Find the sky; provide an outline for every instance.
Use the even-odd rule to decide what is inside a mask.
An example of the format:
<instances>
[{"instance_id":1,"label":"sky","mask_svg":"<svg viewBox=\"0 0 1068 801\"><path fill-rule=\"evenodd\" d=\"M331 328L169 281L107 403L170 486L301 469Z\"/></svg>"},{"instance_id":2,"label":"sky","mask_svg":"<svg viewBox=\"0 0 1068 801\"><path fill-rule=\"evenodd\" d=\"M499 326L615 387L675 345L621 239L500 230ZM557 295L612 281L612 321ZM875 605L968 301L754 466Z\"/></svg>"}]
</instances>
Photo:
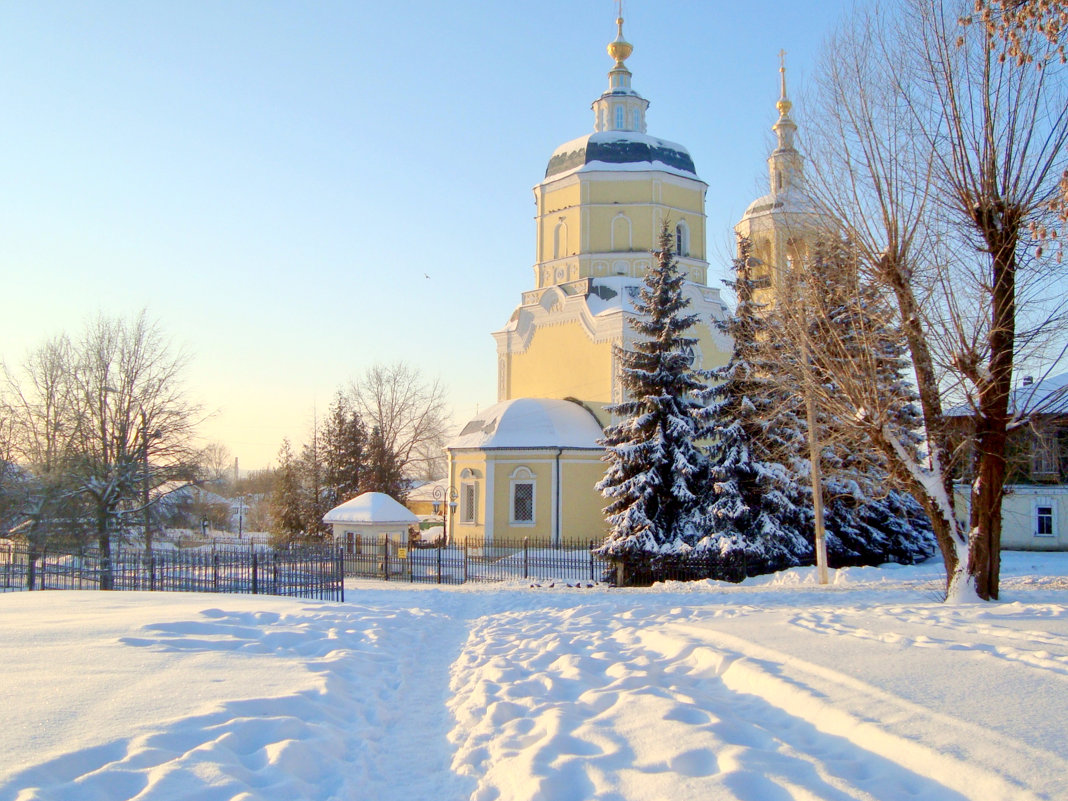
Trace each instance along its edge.
<instances>
[{"instance_id":1,"label":"sky","mask_svg":"<svg viewBox=\"0 0 1068 801\"><path fill-rule=\"evenodd\" d=\"M408 0L392 2L42 2L0 4L0 351L0 359L14 368L34 346L59 333L77 334L94 316L132 317L144 308L187 361L187 393L206 410L201 436L227 445L245 470L269 466L285 436L299 444L336 393L373 364L403 361L444 384L458 425L496 399L496 363L493 337L533 282L535 186L555 146L593 130L591 103L606 89L617 4L611 0L546 0L540 3ZM848 0L814 3L630 0L623 6L634 88L650 101L648 133L686 146L708 185L709 284L718 285L729 267L732 226L765 186L781 50L786 50L790 92L803 137L805 83Z\"/></svg>"}]
</instances>

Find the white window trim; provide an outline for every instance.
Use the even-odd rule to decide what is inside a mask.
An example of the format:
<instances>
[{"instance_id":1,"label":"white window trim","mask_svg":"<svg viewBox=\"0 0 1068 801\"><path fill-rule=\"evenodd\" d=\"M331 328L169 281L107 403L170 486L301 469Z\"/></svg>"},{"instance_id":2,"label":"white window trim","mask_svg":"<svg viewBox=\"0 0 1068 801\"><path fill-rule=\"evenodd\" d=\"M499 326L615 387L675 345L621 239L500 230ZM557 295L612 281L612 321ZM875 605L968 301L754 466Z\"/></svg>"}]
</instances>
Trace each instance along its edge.
<instances>
[{"instance_id":1,"label":"white window trim","mask_svg":"<svg viewBox=\"0 0 1068 801\"><path fill-rule=\"evenodd\" d=\"M1032 514L1033 536L1040 539L1056 539L1058 535L1057 505L1054 498L1047 497L1037 497L1033 499L1032 508ZM1050 516L1051 520L1051 533L1047 534L1043 534L1039 533L1039 508L1049 508L1051 512Z\"/></svg>"},{"instance_id":2,"label":"white window trim","mask_svg":"<svg viewBox=\"0 0 1068 801\"><path fill-rule=\"evenodd\" d=\"M533 527L536 523L537 482L535 476L531 470L526 467L519 467L511 474L510 481L509 508L509 517L510 525L514 527ZM529 485L531 489L531 516L529 520L519 520L515 518L516 498L516 489L518 485Z\"/></svg>"},{"instance_id":3,"label":"white window trim","mask_svg":"<svg viewBox=\"0 0 1068 801\"><path fill-rule=\"evenodd\" d=\"M690 254L690 235L689 228L685 221L680 220L676 225L676 255L682 257L688 257Z\"/></svg>"}]
</instances>

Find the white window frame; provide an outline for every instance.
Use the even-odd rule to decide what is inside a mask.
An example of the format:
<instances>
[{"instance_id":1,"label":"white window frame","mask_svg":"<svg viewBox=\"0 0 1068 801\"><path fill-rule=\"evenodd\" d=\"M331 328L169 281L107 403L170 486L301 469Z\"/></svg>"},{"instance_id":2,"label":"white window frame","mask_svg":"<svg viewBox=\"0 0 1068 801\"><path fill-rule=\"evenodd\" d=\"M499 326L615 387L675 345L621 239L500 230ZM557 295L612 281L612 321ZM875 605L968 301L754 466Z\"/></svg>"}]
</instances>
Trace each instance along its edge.
<instances>
[{"instance_id":1,"label":"white window frame","mask_svg":"<svg viewBox=\"0 0 1068 801\"><path fill-rule=\"evenodd\" d=\"M533 527L536 523L537 484L535 475L528 467L520 466L512 473L510 479L509 513L510 525L518 527ZM517 489L521 486L530 486L530 519L517 519L516 512Z\"/></svg>"},{"instance_id":2,"label":"white window frame","mask_svg":"<svg viewBox=\"0 0 1068 801\"><path fill-rule=\"evenodd\" d=\"M458 522L462 525L478 525L478 484L476 480L478 476L475 471L466 467L460 474L459 509Z\"/></svg>"},{"instance_id":3,"label":"white window frame","mask_svg":"<svg viewBox=\"0 0 1068 801\"><path fill-rule=\"evenodd\" d=\"M688 226L685 222L680 220L676 225L675 230L675 243L677 256L689 256L690 244L690 238Z\"/></svg>"},{"instance_id":4,"label":"white window frame","mask_svg":"<svg viewBox=\"0 0 1068 801\"><path fill-rule=\"evenodd\" d=\"M621 104L615 107L615 126L617 130L623 130L625 127L625 107Z\"/></svg>"},{"instance_id":5,"label":"white window frame","mask_svg":"<svg viewBox=\"0 0 1068 801\"><path fill-rule=\"evenodd\" d=\"M1033 525L1033 537L1044 539L1051 538L1057 538L1058 534L1057 519L1057 505L1054 499L1049 497L1039 497L1034 499L1033 504L1033 513L1032 517ZM1040 523L1043 518L1048 520L1050 529L1049 533L1042 533ZM1042 510L1049 510L1048 514L1043 514Z\"/></svg>"},{"instance_id":6,"label":"white window frame","mask_svg":"<svg viewBox=\"0 0 1068 801\"><path fill-rule=\"evenodd\" d=\"M632 128L636 131L638 131L640 127L640 110L635 107L632 111Z\"/></svg>"}]
</instances>

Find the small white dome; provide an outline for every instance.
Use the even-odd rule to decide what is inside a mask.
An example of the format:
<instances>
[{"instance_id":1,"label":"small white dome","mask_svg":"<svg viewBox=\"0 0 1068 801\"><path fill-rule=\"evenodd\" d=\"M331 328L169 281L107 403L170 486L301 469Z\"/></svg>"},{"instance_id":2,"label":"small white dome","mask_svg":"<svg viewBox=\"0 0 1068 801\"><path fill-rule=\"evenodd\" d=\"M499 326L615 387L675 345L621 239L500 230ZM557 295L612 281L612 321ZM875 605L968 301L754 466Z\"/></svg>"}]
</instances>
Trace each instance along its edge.
<instances>
[{"instance_id":1,"label":"small white dome","mask_svg":"<svg viewBox=\"0 0 1068 801\"><path fill-rule=\"evenodd\" d=\"M487 408L470 421L447 447L451 449L470 448L488 449L558 447L585 449L602 449L598 442L604 432L591 412L579 404L572 401L540 398L518 398L499 403Z\"/></svg>"},{"instance_id":2,"label":"small white dome","mask_svg":"<svg viewBox=\"0 0 1068 801\"><path fill-rule=\"evenodd\" d=\"M388 494L377 492L366 492L343 503L327 512L323 519L324 523L339 523L368 524L391 523L414 524L420 523L418 517Z\"/></svg>"}]
</instances>

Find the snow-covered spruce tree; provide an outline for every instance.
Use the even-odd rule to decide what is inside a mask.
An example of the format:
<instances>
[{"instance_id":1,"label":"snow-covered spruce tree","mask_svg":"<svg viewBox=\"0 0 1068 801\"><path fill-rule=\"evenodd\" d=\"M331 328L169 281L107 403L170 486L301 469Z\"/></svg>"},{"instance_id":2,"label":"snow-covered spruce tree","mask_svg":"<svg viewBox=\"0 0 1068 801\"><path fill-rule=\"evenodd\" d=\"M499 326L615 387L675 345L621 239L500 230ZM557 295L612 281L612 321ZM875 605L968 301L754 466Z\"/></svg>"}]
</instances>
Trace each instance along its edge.
<instances>
[{"instance_id":1,"label":"snow-covered spruce tree","mask_svg":"<svg viewBox=\"0 0 1068 801\"><path fill-rule=\"evenodd\" d=\"M297 462L292 452L292 448L288 439L284 439L278 454L279 464L270 498L270 530L275 544L283 544L300 541L304 538L303 497Z\"/></svg>"},{"instance_id":2,"label":"snow-covered spruce tree","mask_svg":"<svg viewBox=\"0 0 1068 801\"><path fill-rule=\"evenodd\" d=\"M606 448L607 473L597 487L609 502L605 510L610 531L599 552L616 566L617 578L628 584L649 583L659 570L686 555L700 535L702 498L707 474L707 457L698 443L708 436L706 408L699 398L706 387L704 374L694 369L692 351L697 339L683 335L696 323L697 316L683 313L689 302L682 297L683 276L674 257L672 234L666 221L661 226L655 265L647 272L630 323L635 335L632 348L616 348L625 400L608 408L618 421L606 427L602 443Z\"/></svg>"},{"instance_id":3,"label":"snow-covered spruce tree","mask_svg":"<svg viewBox=\"0 0 1068 801\"><path fill-rule=\"evenodd\" d=\"M358 495L361 490L361 477L366 468L367 431L360 417L345 394L339 390L331 407L324 428L322 437L324 449L325 490L328 497L328 509Z\"/></svg>"},{"instance_id":4,"label":"snow-covered spruce tree","mask_svg":"<svg viewBox=\"0 0 1068 801\"><path fill-rule=\"evenodd\" d=\"M830 240L818 243L806 274L808 285L806 302L820 307L807 324L812 353L811 366L823 392L836 393L836 376L866 374L884 401L898 441L911 449L916 460L922 439L915 391L906 377L909 367L900 330L894 323L893 312L874 285L861 279L850 243ZM855 428L820 409L817 414L820 441L826 443L822 453L828 556L832 565L875 564L887 561L909 564L931 557L936 549L932 528L918 501L892 483L886 460Z\"/></svg>"},{"instance_id":5,"label":"snow-covered spruce tree","mask_svg":"<svg viewBox=\"0 0 1068 801\"><path fill-rule=\"evenodd\" d=\"M387 494L402 503L407 499L408 483L404 476L401 459L390 447L378 426L372 429L366 452L366 469L363 475L361 490L367 492L379 492Z\"/></svg>"},{"instance_id":6,"label":"snow-covered spruce tree","mask_svg":"<svg viewBox=\"0 0 1068 801\"><path fill-rule=\"evenodd\" d=\"M812 562L811 509L806 504L804 485L798 482L798 456L804 449L805 436L796 398L783 389L776 342L767 333L768 320L754 300L750 243L743 238L735 265L736 280L725 282L735 290L738 301L735 313L720 326L734 341L729 363L711 373L713 384L706 394L710 424L709 450L711 490L704 505L707 522L706 534L695 547L724 563L724 578L738 578Z\"/></svg>"}]
</instances>

